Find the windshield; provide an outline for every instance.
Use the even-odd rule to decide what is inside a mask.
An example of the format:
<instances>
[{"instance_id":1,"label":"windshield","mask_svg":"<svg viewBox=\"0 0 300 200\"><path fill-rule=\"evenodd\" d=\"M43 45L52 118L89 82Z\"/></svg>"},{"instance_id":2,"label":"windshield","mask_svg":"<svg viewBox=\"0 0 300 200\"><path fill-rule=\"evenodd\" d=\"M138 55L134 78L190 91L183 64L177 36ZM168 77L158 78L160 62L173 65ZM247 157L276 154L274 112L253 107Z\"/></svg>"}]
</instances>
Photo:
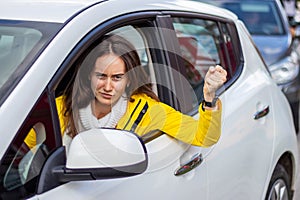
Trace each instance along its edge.
<instances>
[{"instance_id":1,"label":"windshield","mask_svg":"<svg viewBox=\"0 0 300 200\"><path fill-rule=\"evenodd\" d=\"M6 20L0 20L0 105L9 93L20 79L30 67L37 55L45 46L48 42L54 35L58 31L60 26L58 24L37 22L12 21Z\"/></svg>"},{"instance_id":2,"label":"windshield","mask_svg":"<svg viewBox=\"0 0 300 200\"><path fill-rule=\"evenodd\" d=\"M279 16L279 11L274 2L266 1L248 1L244 2L240 1L241 2L233 2L223 3L222 6L223 7L230 10L236 14L244 23L248 29L251 35L279 35L286 34L282 24L280 14Z\"/></svg>"}]
</instances>

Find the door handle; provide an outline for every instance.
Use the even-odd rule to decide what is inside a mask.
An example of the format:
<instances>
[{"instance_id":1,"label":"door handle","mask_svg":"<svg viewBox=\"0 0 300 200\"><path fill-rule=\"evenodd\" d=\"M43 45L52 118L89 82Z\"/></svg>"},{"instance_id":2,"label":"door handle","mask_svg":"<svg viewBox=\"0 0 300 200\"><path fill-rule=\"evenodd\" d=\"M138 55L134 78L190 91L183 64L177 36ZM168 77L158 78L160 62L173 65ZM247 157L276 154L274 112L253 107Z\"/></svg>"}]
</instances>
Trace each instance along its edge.
<instances>
[{"instance_id":1,"label":"door handle","mask_svg":"<svg viewBox=\"0 0 300 200\"><path fill-rule=\"evenodd\" d=\"M190 171L198 166L202 163L203 159L202 154L197 154L193 156L191 160L186 163L178 168L174 173L175 177L176 176L182 175Z\"/></svg>"},{"instance_id":2,"label":"door handle","mask_svg":"<svg viewBox=\"0 0 300 200\"><path fill-rule=\"evenodd\" d=\"M254 115L254 119L256 120L261 118L265 116L269 113L269 106L264 107L262 110L261 110L255 113Z\"/></svg>"}]
</instances>

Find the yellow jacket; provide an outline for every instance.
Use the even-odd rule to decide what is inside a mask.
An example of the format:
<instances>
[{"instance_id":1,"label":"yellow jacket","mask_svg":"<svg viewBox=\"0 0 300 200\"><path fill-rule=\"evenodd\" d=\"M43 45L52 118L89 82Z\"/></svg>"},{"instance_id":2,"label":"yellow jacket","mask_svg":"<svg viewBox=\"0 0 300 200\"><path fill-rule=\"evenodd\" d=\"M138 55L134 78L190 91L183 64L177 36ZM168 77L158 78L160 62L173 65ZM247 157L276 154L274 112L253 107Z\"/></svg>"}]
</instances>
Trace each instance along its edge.
<instances>
[{"instance_id":1,"label":"yellow jacket","mask_svg":"<svg viewBox=\"0 0 300 200\"><path fill-rule=\"evenodd\" d=\"M179 140L193 145L207 147L216 143L220 137L221 129L221 111L222 109L220 100L217 103L219 108L217 111L203 110L201 104L198 108L200 115L198 121L190 116L185 115L164 103L159 102L144 94L139 94L137 95L133 95L134 102L129 102L126 113L120 120L117 125L118 130L119 129L131 130L141 136L153 130L159 130Z\"/></svg>"},{"instance_id":2,"label":"yellow jacket","mask_svg":"<svg viewBox=\"0 0 300 200\"><path fill-rule=\"evenodd\" d=\"M221 129L221 113L222 107L220 101L217 101L218 107L218 111L211 111L209 110L203 111L201 104L198 108L200 115L198 121L190 116L185 115L164 103L159 102L144 94L132 95L133 102L128 102L127 110L124 115L119 121L116 128L119 129L130 130L141 136L153 130L159 130L177 139L190 144L198 146L207 147L216 143L220 137ZM65 128L62 112L62 97L58 97L56 101L62 133L64 132ZM36 146L35 130L34 132L33 128L25 139L26 144L30 147Z\"/></svg>"}]
</instances>

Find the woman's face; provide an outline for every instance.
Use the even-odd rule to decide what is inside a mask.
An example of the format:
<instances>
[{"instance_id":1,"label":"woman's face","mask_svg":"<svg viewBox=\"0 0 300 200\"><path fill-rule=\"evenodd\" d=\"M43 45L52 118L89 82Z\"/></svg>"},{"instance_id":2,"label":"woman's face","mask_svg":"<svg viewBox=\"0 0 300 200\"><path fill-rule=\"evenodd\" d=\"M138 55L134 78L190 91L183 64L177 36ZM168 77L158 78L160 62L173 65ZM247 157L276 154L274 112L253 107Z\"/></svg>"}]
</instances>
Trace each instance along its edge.
<instances>
[{"instance_id":1,"label":"woman's face","mask_svg":"<svg viewBox=\"0 0 300 200\"><path fill-rule=\"evenodd\" d=\"M96 99L96 103L102 106L110 106L110 107L116 103L124 92L127 84L128 83L128 79L126 75L126 70L124 61L119 57L113 54L108 54L100 57L96 60L94 68L91 73L90 77L91 81L91 87L94 92Z\"/></svg>"}]
</instances>

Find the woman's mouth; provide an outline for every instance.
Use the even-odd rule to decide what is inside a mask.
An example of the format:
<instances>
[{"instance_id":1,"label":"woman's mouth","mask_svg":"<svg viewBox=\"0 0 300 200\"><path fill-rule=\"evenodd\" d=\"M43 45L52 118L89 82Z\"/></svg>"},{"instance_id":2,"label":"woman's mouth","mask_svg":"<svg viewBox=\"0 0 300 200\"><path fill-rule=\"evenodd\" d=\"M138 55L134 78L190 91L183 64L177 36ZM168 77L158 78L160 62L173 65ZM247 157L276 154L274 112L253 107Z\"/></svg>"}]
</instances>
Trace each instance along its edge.
<instances>
[{"instance_id":1,"label":"woman's mouth","mask_svg":"<svg viewBox=\"0 0 300 200\"><path fill-rule=\"evenodd\" d=\"M100 93L101 96L106 99L110 99L114 96L113 95L106 93Z\"/></svg>"}]
</instances>

